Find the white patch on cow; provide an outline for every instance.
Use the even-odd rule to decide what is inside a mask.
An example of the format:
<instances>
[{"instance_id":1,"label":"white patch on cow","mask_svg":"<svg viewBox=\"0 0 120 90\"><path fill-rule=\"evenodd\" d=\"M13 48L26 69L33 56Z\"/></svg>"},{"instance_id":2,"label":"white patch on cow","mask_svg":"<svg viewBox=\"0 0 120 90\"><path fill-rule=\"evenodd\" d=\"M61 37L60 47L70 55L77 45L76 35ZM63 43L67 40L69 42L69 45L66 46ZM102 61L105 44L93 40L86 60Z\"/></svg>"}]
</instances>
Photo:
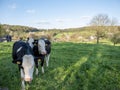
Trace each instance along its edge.
<instances>
[{"instance_id":1,"label":"white patch on cow","mask_svg":"<svg viewBox=\"0 0 120 90\"><path fill-rule=\"evenodd\" d=\"M48 40L46 38L43 40Z\"/></svg>"},{"instance_id":2,"label":"white patch on cow","mask_svg":"<svg viewBox=\"0 0 120 90\"><path fill-rule=\"evenodd\" d=\"M22 48L21 46L19 49L18 47L17 54Z\"/></svg>"},{"instance_id":3,"label":"white patch on cow","mask_svg":"<svg viewBox=\"0 0 120 90\"><path fill-rule=\"evenodd\" d=\"M33 44L34 40L33 38L29 38L28 42L31 48L33 48Z\"/></svg>"},{"instance_id":4,"label":"white patch on cow","mask_svg":"<svg viewBox=\"0 0 120 90\"><path fill-rule=\"evenodd\" d=\"M42 73L44 73L44 67L42 65Z\"/></svg>"},{"instance_id":5,"label":"white patch on cow","mask_svg":"<svg viewBox=\"0 0 120 90\"><path fill-rule=\"evenodd\" d=\"M38 42L38 46L39 52L40 53L45 55L46 53L45 47L45 43L44 40L40 39Z\"/></svg>"},{"instance_id":6,"label":"white patch on cow","mask_svg":"<svg viewBox=\"0 0 120 90\"><path fill-rule=\"evenodd\" d=\"M25 55L23 56L23 60L22 67L24 68L24 72L25 76L24 74L24 80L26 81L30 81L28 82L32 81L33 77L34 65L34 57L31 55Z\"/></svg>"},{"instance_id":7,"label":"white patch on cow","mask_svg":"<svg viewBox=\"0 0 120 90\"><path fill-rule=\"evenodd\" d=\"M49 62L50 54L49 54L45 56L46 64L47 68L49 66Z\"/></svg>"}]
</instances>

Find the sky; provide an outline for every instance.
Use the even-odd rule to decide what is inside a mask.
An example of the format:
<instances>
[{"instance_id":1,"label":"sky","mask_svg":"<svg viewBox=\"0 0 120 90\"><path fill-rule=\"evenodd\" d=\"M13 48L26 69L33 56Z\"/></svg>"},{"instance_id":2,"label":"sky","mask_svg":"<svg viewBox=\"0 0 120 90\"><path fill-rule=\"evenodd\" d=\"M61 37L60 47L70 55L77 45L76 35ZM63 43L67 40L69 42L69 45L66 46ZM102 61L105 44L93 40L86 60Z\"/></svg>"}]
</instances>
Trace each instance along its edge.
<instances>
[{"instance_id":1,"label":"sky","mask_svg":"<svg viewBox=\"0 0 120 90\"><path fill-rule=\"evenodd\" d=\"M109 16L109 18L115 18L118 20L118 24L120 24L120 0L0 0L0 22L1 24L20 25L33 27L41 29L59 29L72 28L76 28L81 27L88 26L90 22L93 17L99 14L105 14Z\"/></svg>"}]
</instances>

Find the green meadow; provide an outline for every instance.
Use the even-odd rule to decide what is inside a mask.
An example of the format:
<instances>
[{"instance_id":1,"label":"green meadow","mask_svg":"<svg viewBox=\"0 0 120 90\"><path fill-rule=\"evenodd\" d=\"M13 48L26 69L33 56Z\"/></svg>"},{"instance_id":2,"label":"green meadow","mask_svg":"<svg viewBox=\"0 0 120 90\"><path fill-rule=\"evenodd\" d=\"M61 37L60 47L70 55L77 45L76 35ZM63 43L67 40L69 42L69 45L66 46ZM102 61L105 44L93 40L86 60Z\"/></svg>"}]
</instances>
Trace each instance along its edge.
<instances>
[{"instance_id":1,"label":"green meadow","mask_svg":"<svg viewBox=\"0 0 120 90\"><path fill-rule=\"evenodd\" d=\"M120 90L120 46L116 46L99 44L83 43L62 42L60 43L53 43L52 46L52 50L50 59L49 66L47 69L46 64L44 65L45 69L45 73L43 75L41 72L41 66L39 67L39 71L40 71L38 76L35 76L35 72L33 81L31 85L27 85L27 89L30 90ZM11 55L13 42L9 43L0 43L0 88L7 88L10 90L20 90L21 88L21 82L20 73L18 69L18 66L12 63L12 59Z\"/></svg>"}]
</instances>

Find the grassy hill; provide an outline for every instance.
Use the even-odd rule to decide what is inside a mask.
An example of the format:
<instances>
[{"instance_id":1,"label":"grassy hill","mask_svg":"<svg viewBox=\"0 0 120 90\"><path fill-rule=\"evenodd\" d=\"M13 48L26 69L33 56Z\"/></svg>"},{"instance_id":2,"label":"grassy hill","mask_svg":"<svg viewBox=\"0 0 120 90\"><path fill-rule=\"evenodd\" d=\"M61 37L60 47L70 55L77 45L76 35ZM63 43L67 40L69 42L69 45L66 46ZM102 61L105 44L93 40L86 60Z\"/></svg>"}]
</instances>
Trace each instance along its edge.
<instances>
[{"instance_id":1,"label":"grassy hill","mask_svg":"<svg viewBox=\"0 0 120 90\"><path fill-rule=\"evenodd\" d=\"M58 42L93 42L91 43L96 42L96 28L91 26L89 26L78 28L61 29L47 29L49 30L43 29L39 29L31 27L24 26L14 25L9 25L3 24L2 27L2 29L5 29L2 31L6 31L4 33L6 34L4 35L9 34L12 36L13 40L16 40L20 38L21 37L26 40L30 33L28 32L31 32L35 34L33 35L35 38L39 38L43 36L47 37L53 41ZM103 29L103 26L100 30L100 31L103 30L102 33L103 33L103 37L102 38L100 37L101 40L99 41L102 42L100 41L105 42L110 42L111 38L112 36L113 38L113 34L116 33L120 33L120 26L108 26L104 27ZM92 37L93 39L90 38Z\"/></svg>"},{"instance_id":2,"label":"grassy hill","mask_svg":"<svg viewBox=\"0 0 120 90\"><path fill-rule=\"evenodd\" d=\"M67 42L65 43L53 43L52 46L52 51L50 59L50 64L48 68L47 68L45 64L45 74L41 74L41 67L39 67L40 73L38 77L34 75L34 79L32 83L29 87L29 90L120 90L120 46L116 46L97 44L99 45L94 44L76 43L71 43ZM13 42L9 43L0 43L0 87L5 87L9 89L10 90L20 90L21 86L20 73L18 70L18 66L10 62L12 61L11 54L12 46Z\"/></svg>"}]
</instances>

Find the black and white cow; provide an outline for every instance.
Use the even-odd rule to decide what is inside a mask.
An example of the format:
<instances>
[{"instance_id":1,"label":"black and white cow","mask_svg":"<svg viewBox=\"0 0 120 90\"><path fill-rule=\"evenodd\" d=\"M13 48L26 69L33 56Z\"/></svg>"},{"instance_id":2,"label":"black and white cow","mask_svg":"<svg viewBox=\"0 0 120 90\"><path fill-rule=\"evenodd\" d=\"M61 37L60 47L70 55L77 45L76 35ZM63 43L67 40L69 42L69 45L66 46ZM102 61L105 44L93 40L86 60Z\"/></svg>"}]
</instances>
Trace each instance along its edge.
<instances>
[{"instance_id":1,"label":"black and white cow","mask_svg":"<svg viewBox=\"0 0 120 90\"><path fill-rule=\"evenodd\" d=\"M43 38L39 39L35 39L33 43L33 38L30 38L28 41L28 43L33 47L30 47L34 50L33 51L35 58L36 70L36 74L38 74L38 61L41 60L42 73L44 73L44 69L43 64L44 66L44 60L46 60L46 65L48 68L50 55L51 49L51 42L47 39Z\"/></svg>"},{"instance_id":2,"label":"black and white cow","mask_svg":"<svg viewBox=\"0 0 120 90\"><path fill-rule=\"evenodd\" d=\"M27 82L31 82L33 78L34 67L35 65L34 59L33 52L30 46L28 46L30 45L22 41L18 41L14 43L13 48L12 55L13 61L11 62L18 64L20 72L21 72L22 87L22 90L25 90L25 80Z\"/></svg>"}]
</instances>

